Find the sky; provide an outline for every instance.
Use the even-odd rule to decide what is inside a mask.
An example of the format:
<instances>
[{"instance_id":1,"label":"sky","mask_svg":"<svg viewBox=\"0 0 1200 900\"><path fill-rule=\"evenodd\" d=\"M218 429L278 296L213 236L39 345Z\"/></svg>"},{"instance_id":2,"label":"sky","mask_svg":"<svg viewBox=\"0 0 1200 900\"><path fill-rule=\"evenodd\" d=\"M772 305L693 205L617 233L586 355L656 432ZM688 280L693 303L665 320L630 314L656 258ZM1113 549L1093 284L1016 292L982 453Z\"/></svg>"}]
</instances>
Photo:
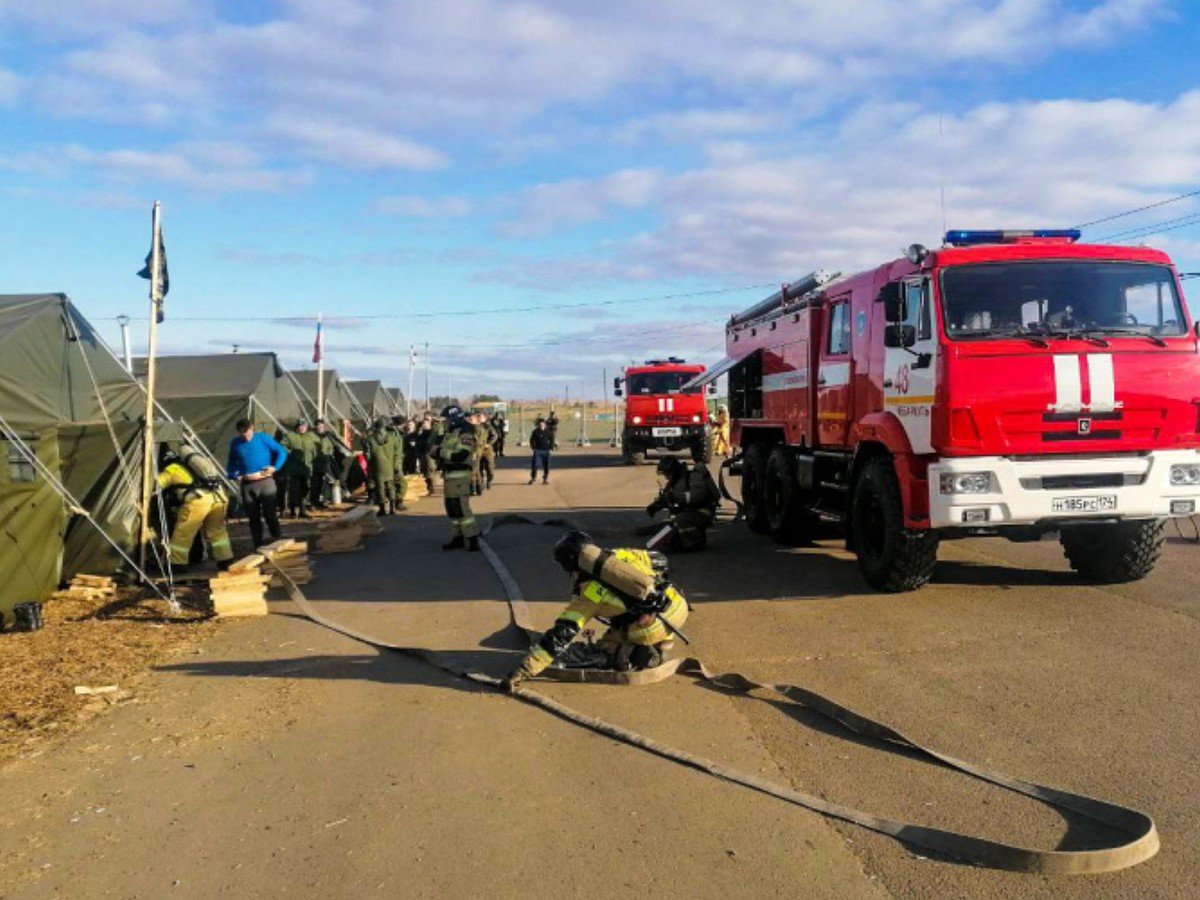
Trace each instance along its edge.
<instances>
[{"instance_id":1,"label":"sky","mask_svg":"<svg viewBox=\"0 0 1200 900\"><path fill-rule=\"evenodd\" d=\"M1190 0L768 0L706 4L676 0L558 0L554 2L359 0L0 0L0 293L65 292L114 347L121 343L117 316L130 316L135 353L147 343L147 283L135 276L150 245L150 209L160 200L172 283L160 338L164 354L274 350L288 368L310 368L316 315L325 316L326 365L351 378L374 378L407 389L410 345L418 347L417 396L428 365L432 393L600 399L606 376L632 361L669 354L710 363L721 358L726 317L814 269L849 272L881 264L915 241L937 247L945 228L1065 227L1087 223L1085 240L1146 243L1170 252L1182 272L1200 271L1200 192L1200 152L1200 4ZM1196 302L1200 278L1185 282Z\"/></svg>"}]
</instances>

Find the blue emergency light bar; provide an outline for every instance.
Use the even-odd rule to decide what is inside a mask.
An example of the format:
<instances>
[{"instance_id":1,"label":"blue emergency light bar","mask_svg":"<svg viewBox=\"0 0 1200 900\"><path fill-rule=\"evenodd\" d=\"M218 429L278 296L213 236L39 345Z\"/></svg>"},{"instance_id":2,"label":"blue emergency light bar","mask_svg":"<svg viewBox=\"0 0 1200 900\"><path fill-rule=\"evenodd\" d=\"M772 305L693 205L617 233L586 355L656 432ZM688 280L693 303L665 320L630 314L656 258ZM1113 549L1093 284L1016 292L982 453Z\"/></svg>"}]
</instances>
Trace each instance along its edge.
<instances>
[{"instance_id":1,"label":"blue emergency light bar","mask_svg":"<svg viewBox=\"0 0 1200 900\"><path fill-rule=\"evenodd\" d=\"M1073 243L1080 239L1082 232L1078 229L1041 229L1039 230L952 230L945 233L944 244L951 246L966 246L1003 243L1012 243L1022 239L1051 239L1066 240Z\"/></svg>"}]
</instances>

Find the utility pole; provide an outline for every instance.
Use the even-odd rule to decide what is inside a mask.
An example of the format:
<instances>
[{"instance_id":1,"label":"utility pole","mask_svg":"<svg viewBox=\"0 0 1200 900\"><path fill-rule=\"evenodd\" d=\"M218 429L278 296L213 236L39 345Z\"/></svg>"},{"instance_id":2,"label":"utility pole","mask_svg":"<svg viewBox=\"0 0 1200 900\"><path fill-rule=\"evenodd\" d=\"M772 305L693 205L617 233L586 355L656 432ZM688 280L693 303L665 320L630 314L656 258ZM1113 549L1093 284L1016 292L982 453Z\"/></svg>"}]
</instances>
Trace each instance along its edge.
<instances>
[{"instance_id":1,"label":"utility pole","mask_svg":"<svg viewBox=\"0 0 1200 900\"><path fill-rule=\"evenodd\" d=\"M424 349L425 347L425 407L427 411L430 409L430 395L429 378L430 368L429 343L425 342Z\"/></svg>"}]
</instances>

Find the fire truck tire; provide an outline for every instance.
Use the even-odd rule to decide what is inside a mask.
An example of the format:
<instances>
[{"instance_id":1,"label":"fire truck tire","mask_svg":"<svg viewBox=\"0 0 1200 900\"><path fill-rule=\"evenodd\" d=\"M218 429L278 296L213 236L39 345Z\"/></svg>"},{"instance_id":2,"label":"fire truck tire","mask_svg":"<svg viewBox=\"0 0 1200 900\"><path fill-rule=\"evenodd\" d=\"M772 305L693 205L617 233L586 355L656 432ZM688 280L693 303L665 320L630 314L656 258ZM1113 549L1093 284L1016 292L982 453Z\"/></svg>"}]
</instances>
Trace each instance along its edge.
<instances>
[{"instance_id":1,"label":"fire truck tire","mask_svg":"<svg viewBox=\"0 0 1200 900\"><path fill-rule=\"evenodd\" d=\"M1115 584L1135 581L1146 577L1157 563L1165 540L1163 519L1124 522L1102 525L1063 527L1060 538L1064 553L1072 569L1088 581L1106 584Z\"/></svg>"},{"instance_id":2,"label":"fire truck tire","mask_svg":"<svg viewBox=\"0 0 1200 900\"><path fill-rule=\"evenodd\" d=\"M742 481L742 501L743 511L748 527L756 533L765 534L771 532L765 506L764 487L769 451L769 446L761 443L755 443L746 448L743 462Z\"/></svg>"},{"instance_id":3,"label":"fire truck tire","mask_svg":"<svg viewBox=\"0 0 1200 900\"><path fill-rule=\"evenodd\" d=\"M936 532L905 529L903 522L903 509L899 483L890 457L878 456L867 461L863 466L854 485L851 527L853 531L854 547L863 576L874 589L886 592L904 592L918 589L929 581L935 568L939 541Z\"/></svg>"},{"instance_id":4,"label":"fire truck tire","mask_svg":"<svg viewBox=\"0 0 1200 900\"><path fill-rule=\"evenodd\" d=\"M711 463L714 453L714 438L711 429L705 428L703 435L692 448L692 456L694 461L706 464Z\"/></svg>"},{"instance_id":5,"label":"fire truck tire","mask_svg":"<svg viewBox=\"0 0 1200 900\"><path fill-rule=\"evenodd\" d=\"M771 452L767 461L763 487L763 503L770 533L777 542L787 545L796 545L810 540L816 524L815 518L800 507L798 495L798 487L792 460L784 447L777 447Z\"/></svg>"}]
</instances>

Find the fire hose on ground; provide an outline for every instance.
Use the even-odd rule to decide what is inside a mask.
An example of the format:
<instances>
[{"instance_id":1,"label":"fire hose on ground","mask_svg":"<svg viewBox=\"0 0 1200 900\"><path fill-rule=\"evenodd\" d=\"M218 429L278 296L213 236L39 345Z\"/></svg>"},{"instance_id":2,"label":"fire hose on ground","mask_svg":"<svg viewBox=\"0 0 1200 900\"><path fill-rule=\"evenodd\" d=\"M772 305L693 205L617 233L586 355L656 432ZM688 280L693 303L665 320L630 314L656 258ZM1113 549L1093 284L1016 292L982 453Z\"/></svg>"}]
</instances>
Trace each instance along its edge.
<instances>
[{"instance_id":1,"label":"fire hose on ground","mask_svg":"<svg viewBox=\"0 0 1200 900\"><path fill-rule=\"evenodd\" d=\"M931 762L1100 823L1128 837L1123 842L1093 849L1063 851L1034 849L870 814L739 771L574 709L523 685L510 696L606 737L698 771L813 811L893 838L906 845L967 864L1009 871L1044 874L1094 874L1122 870L1154 857L1160 846L1154 819L1138 810L991 771L918 744L890 727L858 713L830 699L796 685L760 683L737 673L712 674L696 656L670 660L652 669L628 672L587 669L549 669L543 674L556 680L617 685L647 685L682 674L729 692L748 695L758 691L818 713L864 737L909 751ZM268 560L285 584L288 595L302 613L313 622L375 648L404 654L481 685L500 689L500 680L425 648L404 646L377 639L325 617L315 609L288 575ZM482 552L501 583L506 596L512 624L522 631L531 646L542 636L533 626L521 588L490 544L481 540ZM539 522L520 516L506 516L491 525L523 523L574 526L564 519Z\"/></svg>"}]
</instances>

